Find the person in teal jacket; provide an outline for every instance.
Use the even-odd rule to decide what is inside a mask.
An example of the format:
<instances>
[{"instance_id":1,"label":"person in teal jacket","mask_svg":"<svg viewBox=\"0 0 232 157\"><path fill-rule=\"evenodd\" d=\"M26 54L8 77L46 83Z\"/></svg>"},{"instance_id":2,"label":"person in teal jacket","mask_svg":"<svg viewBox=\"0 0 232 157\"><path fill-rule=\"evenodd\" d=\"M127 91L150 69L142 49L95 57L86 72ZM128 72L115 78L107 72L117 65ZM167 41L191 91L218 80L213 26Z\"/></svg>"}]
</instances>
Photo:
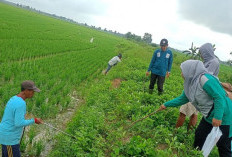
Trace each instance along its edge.
<instances>
[{"instance_id":1,"label":"person in teal jacket","mask_svg":"<svg viewBox=\"0 0 232 157\"><path fill-rule=\"evenodd\" d=\"M21 85L21 91L19 94L12 97L10 99L7 103L6 107L5 108L2 120L0 124L0 144L2 144L2 156L4 157L13 156L20 157L20 139L22 138L23 130L24 127L35 123L37 124L41 124L42 122L41 118L36 118L28 120L25 119L26 109L26 104L25 99L33 97L35 91L36 92L40 92L40 90L35 86L34 82L30 81L23 81Z\"/></svg>"},{"instance_id":2,"label":"person in teal jacket","mask_svg":"<svg viewBox=\"0 0 232 157\"><path fill-rule=\"evenodd\" d=\"M208 73L202 62L197 60L187 60L181 64L182 76L184 80L184 90L180 96L172 100L165 103L160 106L160 110L166 109L168 107L174 107L182 105L191 102L198 111L202 113L203 117L200 123L195 132L194 147L201 150L208 134L209 134L213 127L219 127L222 132L222 136L217 143L217 146L219 151L220 157L232 157L232 150L231 146L232 140L232 102L216 77Z\"/></svg>"},{"instance_id":3,"label":"person in teal jacket","mask_svg":"<svg viewBox=\"0 0 232 157\"><path fill-rule=\"evenodd\" d=\"M151 71L151 76L149 88L149 92L152 93L154 88L154 85L156 82L157 79L158 93L159 95L163 93L163 85L165 81L165 75L167 78L169 77L172 65L173 59L172 51L168 49L168 40L166 39L162 39L160 43L161 49L156 50L154 53L152 58L148 69L146 73L147 76L149 76L149 72Z\"/></svg>"},{"instance_id":4,"label":"person in teal jacket","mask_svg":"<svg viewBox=\"0 0 232 157\"><path fill-rule=\"evenodd\" d=\"M214 51L213 45L210 43L205 43L199 48L199 52L201 57L203 60L204 65L208 72L216 77L218 77L219 69L220 64L218 58L215 56ZM194 106L190 103L188 103L186 104L181 106L180 109L180 113L176 124L176 128L180 127L183 125L187 115L189 117L189 123L187 129L193 129L197 123L197 115L198 113Z\"/></svg>"}]
</instances>

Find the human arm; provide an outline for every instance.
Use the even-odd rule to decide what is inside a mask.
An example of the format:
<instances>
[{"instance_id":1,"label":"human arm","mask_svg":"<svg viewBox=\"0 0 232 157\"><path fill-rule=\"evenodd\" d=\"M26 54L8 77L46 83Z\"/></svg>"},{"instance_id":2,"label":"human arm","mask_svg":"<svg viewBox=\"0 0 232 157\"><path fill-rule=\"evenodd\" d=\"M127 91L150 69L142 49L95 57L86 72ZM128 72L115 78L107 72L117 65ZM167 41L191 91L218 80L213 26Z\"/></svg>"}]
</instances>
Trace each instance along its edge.
<instances>
[{"instance_id":1,"label":"human arm","mask_svg":"<svg viewBox=\"0 0 232 157\"><path fill-rule=\"evenodd\" d=\"M167 108L168 107L175 107L180 106L189 102L189 101L184 92L184 90L181 95L178 97L165 103L160 106L159 110L163 110Z\"/></svg>"},{"instance_id":2,"label":"human arm","mask_svg":"<svg viewBox=\"0 0 232 157\"><path fill-rule=\"evenodd\" d=\"M166 78L169 78L170 74L170 72L166 72Z\"/></svg>"},{"instance_id":3,"label":"human arm","mask_svg":"<svg viewBox=\"0 0 232 157\"><path fill-rule=\"evenodd\" d=\"M164 106L167 107L176 107L180 106L189 102L189 101L184 92L184 90L181 95L178 97L174 99L164 103Z\"/></svg>"},{"instance_id":4,"label":"human arm","mask_svg":"<svg viewBox=\"0 0 232 157\"><path fill-rule=\"evenodd\" d=\"M146 75L147 76L149 76L149 72L147 70Z\"/></svg>"},{"instance_id":5,"label":"human arm","mask_svg":"<svg viewBox=\"0 0 232 157\"><path fill-rule=\"evenodd\" d=\"M189 102L189 101L184 92L184 90L181 95L178 97L165 103L160 106L159 110L163 110L167 108L168 107L175 107L180 106Z\"/></svg>"},{"instance_id":6,"label":"human arm","mask_svg":"<svg viewBox=\"0 0 232 157\"><path fill-rule=\"evenodd\" d=\"M147 71L148 72L150 72L153 65L156 60L157 51L155 51L151 60L150 65L149 63L149 67Z\"/></svg>"},{"instance_id":7,"label":"human arm","mask_svg":"<svg viewBox=\"0 0 232 157\"><path fill-rule=\"evenodd\" d=\"M20 127L27 126L33 124L34 124L34 119L26 120L25 117L25 113L26 109L25 105L21 105L17 107L14 112L14 124L16 127Z\"/></svg>"},{"instance_id":8,"label":"human arm","mask_svg":"<svg viewBox=\"0 0 232 157\"><path fill-rule=\"evenodd\" d=\"M34 118L35 123L38 124L42 124L43 123L42 119L38 118Z\"/></svg>"},{"instance_id":9,"label":"human arm","mask_svg":"<svg viewBox=\"0 0 232 157\"><path fill-rule=\"evenodd\" d=\"M208 78L207 82L203 85L203 90L213 99L214 105L214 113L212 123L215 126L220 126L223 116L226 102L225 101L225 97L224 99L223 94L226 94L224 90L222 88L220 84L216 78L210 77L212 78Z\"/></svg>"},{"instance_id":10,"label":"human arm","mask_svg":"<svg viewBox=\"0 0 232 157\"><path fill-rule=\"evenodd\" d=\"M221 125L222 121L223 120L218 120L214 118L212 120L212 125L215 127L217 127Z\"/></svg>"}]
</instances>

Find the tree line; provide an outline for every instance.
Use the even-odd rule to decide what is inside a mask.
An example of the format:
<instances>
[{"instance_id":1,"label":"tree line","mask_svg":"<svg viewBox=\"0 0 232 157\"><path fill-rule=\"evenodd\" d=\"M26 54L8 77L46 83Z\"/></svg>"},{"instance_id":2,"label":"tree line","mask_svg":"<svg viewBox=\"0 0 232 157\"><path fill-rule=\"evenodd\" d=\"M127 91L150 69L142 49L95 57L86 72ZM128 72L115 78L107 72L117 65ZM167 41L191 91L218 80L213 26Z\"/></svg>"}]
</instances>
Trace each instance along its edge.
<instances>
[{"instance_id":1,"label":"tree line","mask_svg":"<svg viewBox=\"0 0 232 157\"><path fill-rule=\"evenodd\" d=\"M156 45L158 44L152 43L152 35L149 33L144 33L143 37L137 35L130 32L129 32L125 34L125 38L130 39L128 40L133 40L139 42L144 42L151 45L155 47L159 45Z\"/></svg>"}]
</instances>

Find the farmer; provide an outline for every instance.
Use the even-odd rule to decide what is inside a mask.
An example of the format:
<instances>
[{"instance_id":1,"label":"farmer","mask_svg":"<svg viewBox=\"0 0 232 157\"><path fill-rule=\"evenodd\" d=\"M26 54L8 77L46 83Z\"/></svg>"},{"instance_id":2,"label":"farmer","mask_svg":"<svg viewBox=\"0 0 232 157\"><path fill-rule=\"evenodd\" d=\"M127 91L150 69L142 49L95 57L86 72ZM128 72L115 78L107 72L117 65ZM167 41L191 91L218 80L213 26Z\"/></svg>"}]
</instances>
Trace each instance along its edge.
<instances>
[{"instance_id":1,"label":"farmer","mask_svg":"<svg viewBox=\"0 0 232 157\"><path fill-rule=\"evenodd\" d=\"M21 91L19 94L12 97L10 99L7 103L6 107L5 108L2 120L0 124L0 144L2 144L2 156L4 157L13 156L20 157L20 140L23 132L23 128L26 126L36 123L37 124L41 124L42 122L41 118L36 118L28 120L25 120L26 108L26 104L25 99L33 97L35 91L36 92L40 92L40 90L35 86L34 82L30 81L23 81L21 85Z\"/></svg>"},{"instance_id":2,"label":"farmer","mask_svg":"<svg viewBox=\"0 0 232 157\"><path fill-rule=\"evenodd\" d=\"M184 80L184 90L180 96L172 100L165 103L160 106L160 110L166 109L168 107L174 107L182 105L186 103L191 102L201 114L202 113L203 117L195 133L194 146L196 148L202 149L202 148L207 136L211 131L213 127L219 127L222 132L222 136L217 143L218 150L221 157L231 157L232 155L231 147L232 139L232 101L231 101L217 78L209 73L202 62L197 60L187 60L180 65L182 72L181 74Z\"/></svg>"},{"instance_id":3,"label":"farmer","mask_svg":"<svg viewBox=\"0 0 232 157\"><path fill-rule=\"evenodd\" d=\"M121 52L120 54L119 52L118 56L113 57L108 63L108 67L105 72L105 76L112 67L113 66L117 65L118 62L121 62L122 56Z\"/></svg>"},{"instance_id":4,"label":"farmer","mask_svg":"<svg viewBox=\"0 0 232 157\"><path fill-rule=\"evenodd\" d=\"M205 68L206 68L209 73L217 77L219 72L219 62L217 58L216 58L214 54L214 50L212 44L208 43L207 43L203 45L202 45L199 50L202 60L203 58ZM190 117L190 120L187 128L188 130L194 128L197 122L197 115L198 113L195 107L194 107L190 102L186 104L181 106L180 109L180 114L176 124L176 128L181 127L184 123L186 116Z\"/></svg>"},{"instance_id":5,"label":"farmer","mask_svg":"<svg viewBox=\"0 0 232 157\"><path fill-rule=\"evenodd\" d=\"M149 72L151 71L151 76L149 88L149 93L152 94L154 87L154 85L156 82L157 79L158 93L160 96L163 92L163 85L165 81L165 76L168 78L170 74L171 69L173 60L172 51L168 49L168 40L166 39L162 39L160 43L161 49L156 50L154 53L152 58L147 72L146 71L146 76L149 76Z\"/></svg>"}]
</instances>

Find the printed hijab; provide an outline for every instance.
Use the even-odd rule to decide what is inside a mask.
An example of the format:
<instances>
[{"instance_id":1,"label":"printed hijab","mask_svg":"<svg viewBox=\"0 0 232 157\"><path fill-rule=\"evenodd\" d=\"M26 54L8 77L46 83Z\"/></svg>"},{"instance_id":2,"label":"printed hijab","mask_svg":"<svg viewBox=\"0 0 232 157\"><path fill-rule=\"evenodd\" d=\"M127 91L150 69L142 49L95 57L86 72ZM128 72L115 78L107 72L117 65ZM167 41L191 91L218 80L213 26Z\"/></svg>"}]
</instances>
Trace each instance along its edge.
<instances>
[{"instance_id":1,"label":"printed hijab","mask_svg":"<svg viewBox=\"0 0 232 157\"><path fill-rule=\"evenodd\" d=\"M180 65L184 78L184 90L185 94L191 103L192 102L193 102L195 98L194 99L195 95L199 81L200 78L203 74L208 73L202 62L198 60L188 60L184 62Z\"/></svg>"}]
</instances>

